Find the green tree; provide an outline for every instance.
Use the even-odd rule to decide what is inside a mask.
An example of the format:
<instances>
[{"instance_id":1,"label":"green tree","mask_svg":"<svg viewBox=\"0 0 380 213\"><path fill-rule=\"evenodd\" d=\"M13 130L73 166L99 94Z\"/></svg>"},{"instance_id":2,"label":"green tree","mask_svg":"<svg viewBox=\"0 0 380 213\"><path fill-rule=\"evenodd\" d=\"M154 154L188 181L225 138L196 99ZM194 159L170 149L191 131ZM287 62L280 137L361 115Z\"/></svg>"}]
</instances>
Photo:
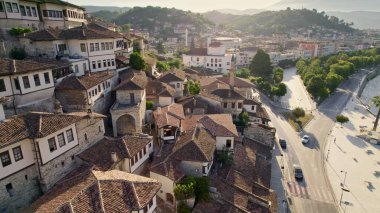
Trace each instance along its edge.
<instances>
[{"instance_id":1,"label":"green tree","mask_svg":"<svg viewBox=\"0 0 380 213\"><path fill-rule=\"evenodd\" d=\"M248 79L250 76L250 71L246 68L242 68L244 69L240 69L236 74L237 77Z\"/></svg>"},{"instance_id":2,"label":"green tree","mask_svg":"<svg viewBox=\"0 0 380 213\"><path fill-rule=\"evenodd\" d=\"M299 60L296 64L297 73L301 75L302 75L302 73L306 70L307 66L306 62L305 61L301 59L302 60Z\"/></svg>"},{"instance_id":3,"label":"green tree","mask_svg":"<svg viewBox=\"0 0 380 213\"><path fill-rule=\"evenodd\" d=\"M222 166L227 165L231 165L233 162L233 153L231 153L229 149L225 146L224 146L222 150L217 153L217 159L218 163L222 165Z\"/></svg>"},{"instance_id":4,"label":"green tree","mask_svg":"<svg viewBox=\"0 0 380 213\"><path fill-rule=\"evenodd\" d=\"M199 177L201 178L196 178L195 192L196 198L196 202L207 202L209 199L209 181L208 177Z\"/></svg>"},{"instance_id":5,"label":"green tree","mask_svg":"<svg viewBox=\"0 0 380 213\"><path fill-rule=\"evenodd\" d=\"M285 96L285 95L287 92L287 88L285 84L284 83L280 83L278 86L277 96Z\"/></svg>"},{"instance_id":6,"label":"green tree","mask_svg":"<svg viewBox=\"0 0 380 213\"><path fill-rule=\"evenodd\" d=\"M138 41L134 41L133 44L133 52L141 53L141 49L140 45Z\"/></svg>"},{"instance_id":7,"label":"green tree","mask_svg":"<svg viewBox=\"0 0 380 213\"><path fill-rule=\"evenodd\" d=\"M334 64L330 66L330 72L333 72L343 77L343 78L347 78L352 74L355 72L355 67L353 63L346 61L341 60L336 64Z\"/></svg>"},{"instance_id":8,"label":"green tree","mask_svg":"<svg viewBox=\"0 0 380 213\"><path fill-rule=\"evenodd\" d=\"M29 33L33 31L32 30L31 28L24 28L14 27L16 28L11 28L11 30L9 30L9 34L16 37L21 35L25 33Z\"/></svg>"},{"instance_id":9,"label":"green tree","mask_svg":"<svg viewBox=\"0 0 380 213\"><path fill-rule=\"evenodd\" d=\"M168 64L170 67L171 68L175 68L180 69L181 67L181 61L178 59L174 59L170 61L169 60Z\"/></svg>"},{"instance_id":10,"label":"green tree","mask_svg":"<svg viewBox=\"0 0 380 213\"><path fill-rule=\"evenodd\" d=\"M329 88L330 93L331 92L335 91L335 90L340 84L343 80L343 77L333 72L329 72L325 79L327 88Z\"/></svg>"},{"instance_id":11,"label":"green tree","mask_svg":"<svg viewBox=\"0 0 380 213\"><path fill-rule=\"evenodd\" d=\"M303 108L299 107L298 107L292 110L292 112L293 116L297 118L298 120L300 117L304 117L305 116L305 112Z\"/></svg>"},{"instance_id":12,"label":"green tree","mask_svg":"<svg viewBox=\"0 0 380 213\"><path fill-rule=\"evenodd\" d=\"M325 96L325 92L324 90L328 89L326 88L326 84L323 78L324 77L320 75L316 75L312 77L311 78L308 82L306 87L309 93L313 95L315 97L321 97Z\"/></svg>"},{"instance_id":13,"label":"green tree","mask_svg":"<svg viewBox=\"0 0 380 213\"><path fill-rule=\"evenodd\" d=\"M341 125L349 121L349 118L343 115L337 115L336 117L336 121L340 123L341 123Z\"/></svg>"},{"instance_id":14,"label":"green tree","mask_svg":"<svg viewBox=\"0 0 380 213\"><path fill-rule=\"evenodd\" d=\"M280 67L276 67L274 70L274 81L276 84L280 83L283 79L283 69Z\"/></svg>"},{"instance_id":15,"label":"green tree","mask_svg":"<svg viewBox=\"0 0 380 213\"><path fill-rule=\"evenodd\" d=\"M145 61L144 60L140 53L135 52L130 55L130 64L133 69L138 70L144 70L146 67Z\"/></svg>"},{"instance_id":16,"label":"green tree","mask_svg":"<svg viewBox=\"0 0 380 213\"><path fill-rule=\"evenodd\" d=\"M27 54L26 53L25 49L21 48L15 48L17 47L13 48L10 52L10 58L18 60L22 60L25 59Z\"/></svg>"},{"instance_id":17,"label":"green tree","mask_svg":"<svg viewBox=\"0 0 380 213\"><path fill-rule=\"evenodd\" d=\"M249 121L249 116L248 112L247 112L243 110L239 115L239 121L243 124L245 125L243 126L247 126L247 125Z\"/></svg>"},{"instance_id":18,"label":"green tree","mask_svg":"<svg viewBox=\"0 0 380 213\"><path fill-rule=\"evenodd\" d=\"M259 90L267 94L270 92L271 92L271 84L266 80L260 77L256 79L256 80L258 87Z\"/></svg>"},{"instance_id":19,"label":"green tree","mask_svg":"<svg viewBox=\"0 0 380 213\"><path fill-rule=\"evenodd\" d=\"M195 82L191 80L189 81L188 81L187 85L188 93L192 95L196 95L200 93L200 82L196 81Z\"/></svg>"},{"instance_id":20,"label":"green tree","mask_svg":"<svg viewBox=\"0 0 380 213\"><path fill-rule=\"evenodd\" d=\"M177 207L177 212L180 213L189 213L193 212L191 210L187 205L185 201L180 201Z\"/></svg>"},{"instance_id":21,"label":"green tree","mask_svg":"<svg viewBox=\"0 0 380 213\"><path fill-rule=\"evenodd\" d=\"M146 103L146 110L153 110L154 108L154 103L151 101L147 100Z\"/></svg>"},{"instance_id":22,"label":"green tree","mask_svg":"<svg viewBox=\"0 0 380 213\"><path fill-rule=\"evenodd\" d=\"M160 54L166 54L167 53L165 49L165 47L164 47L162 42L158 42L156 46L157 52Z\"/></svg>"},{"instance_id":23,"label":"green tree","mask_svg":"<svg viewBox=\"0 0 380 213\"><path fill-rule=\"evenodd\" d=\"M129 24L125 24L121 26L122 33L123 32L129 32L131 28L131 25Z\"/></svg>"},{"instance_id":24,"label":"green tree","mask_svg":"<svg viewBox=\"0 0 380 213\"><path fill-rule=\"evenodd\" d=\"M380 96L374 96L372 99L372 103L378 108L379 108L376 118L375 122L374 123L373 131L376 131L377 129L378 124L380 116Z\"/></svg>"},{"instance_id":25,"label":"green tree","mask_svg":"<svg viewBox=\"0 0 380 213\"><path fill-rule=\"evenodd\" d=\"M159 72L164 72L169 70L170 68L169 64L163 61L157 61L156 64L156 68L157 68Z\"/></svg>"},{"instance_id":26,"label":"green tree","mask_svg":"<svg viewBox=\"0 0 380 213\"><path fill-rule=\"evenodd\" d=\"M252 75L257 77L261 77L269 81L272 79L272 75L273 71L271 64L270 58L268 54L266 53L261 49L259 49L253 59L250 65L250 68Z\"/></svg>"},{"instance_id":27,"label":"green tree","mask_svg":"<svg viewBox=\"0 0 380 213\"><path fill-rule=\"evenodd\" d=\"M175 189L174 187L174 192L175 196L178 200L182 200L192 198L195 196L195 188L194 183L190 183L186 184L185 183L181 184L176 184Z\"/></svg>"}]
</instances>

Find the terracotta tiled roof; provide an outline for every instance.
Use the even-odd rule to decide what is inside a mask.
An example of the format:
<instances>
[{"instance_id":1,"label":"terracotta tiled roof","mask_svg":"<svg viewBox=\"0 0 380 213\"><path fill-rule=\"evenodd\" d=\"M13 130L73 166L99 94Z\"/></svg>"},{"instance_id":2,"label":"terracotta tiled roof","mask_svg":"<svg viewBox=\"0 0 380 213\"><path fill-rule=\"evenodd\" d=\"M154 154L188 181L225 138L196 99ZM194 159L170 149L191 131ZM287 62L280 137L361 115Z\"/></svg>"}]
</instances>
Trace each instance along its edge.
<instances>
[{"instance_id":1,"label":"terracotta tiled roof","mask_svg":"<svg viewBox=\"0 0 380 213\"><path fill-rule=\"evenodd\" d=\"M150 171L161 175L167 177L171 180L172 180L176 183L178 183L185 175L181 170L180 165L180 161L168 159L168 160L154 164L151 165L153 165L150 169Z\"/></svg>"},{"instance_id":2,"label":"terracotta tiled roof","mask_svg":"<svg viewBox=\"0 0 380 213\"><path fill-rule=\"evenodd\" d=\"M169 125L177 127L180 127L180 122L185 118L183 108L184 107L180 104L174 103L170 105L162 108L158 107L153 113L154 118L156 123L156 127L159 128Z\"/></svg>"},{"instance_id":3,"label":"terracotta tiled roof","mask_svg":"<svg viewBox=\"0 0 380 213\"><path fill-rule=\"evenodd\" d=\"M135 71L131 70L133 71L128 71L128 73L120 74L124 77L121 78L124 79L118 86L113 89L115 90L143 90L145 89L148 82L147 76L146 75L144 71Z\"/></svg>"},{"instance_id":4,"label":"terracotta tiled roof","mask_svg":"<svg viewBox=\"0 0 380 213\"><path fill-rule=\"evenodd\" d=\"M41 138L51 134L75 123L87 117L87 113L80 113L58 114L38 112L31 112L25 115L11 118L6 120L2 123L0 123L0 148L7 146L11 144L19 141L26 138ZM97 118L104 118L104 116L96 113L91 113Z\"/></svg>"},{"instance_id":5,"label":"terracotta tiled roof","mask_svg":"<svg viewBox=\"0 0 380 213\"><path fill-rule=\"evenodd\" d=\"M184 71L180 70L171 70L173 71L168 71L166 72L157 79L160 81L166 83L168 83L176 81L185 81L186 79L186 73Z\"/></svg>"},{"instance_id":6,"label":"terracotta tiled roof","mask_svg":"<svg viewBox=\"0 0 380 213\"><path fill-rule=\"evenodd\" d=\"M256 117L257 117L270 121L270 118L265 108L264 108L260 105L258 105L256 109Z\"/></svg>"},{"instance_id":7,"label":"terracotta tiled roof","mask_svg":"<svg viewBox=\"0 0 380 213\"><path fill-rule=\"evenodd\" d=\"M174 97L176 92L174 88L165 83L158 81L149 81L146 87L146 95L149 97Z\"/></svg>"},{"instance_id":8,"label":"terracotta tiled roof","mask_svg":"<svg viewBox=\"0 0 380 213\"><path fill-rule=\"evenodd\" d=\"M252 88L256 86L248 80L241 78L237 77L233 77L234 79L234 87L243 88ZM217 78L218 80L227 84L229 84L229 77L227 76L222 76L224 77L219 77ZM231 84L230 86L232 86Z\"/></svg>"},{"instance_id":9,"label":"terracotta tiled roof","mask_svg":"<svg viewBox=\"0 0 380 213\"><path fill-rule=\"evenodd\" d=\"M100 72L92 72L83 76L78 76L80 77L74 76L70 76L63 79L61 83L60 83L56 86L56 90L87 90L105 81L114 77L115 75L115 71L102 71Z\"/></svg>"},{"instance_id":10,"label":"terracotta tiled roof","mask_svg":"<svg viewBox=\"0 0 380 213\"><path fill-rule=\"evenodd\" d=\"M210 92L204 91L202 91L201 94L205 94L209 93L210 95L218 97L218 99L225 100L242 100L242 102L245 98L238 93L232 89L216 89Z\"/></svg>"},{"instance_id":11,"label":"terracotta tiled roof","mask_svg":"<svg viewBox=\"0 0 380 213\"><path fill-rule=\"evenodd\" d=\"M189 55L193 55L198 56L196 55L201 56L206 56L207 54L207 48L192 48L189 53Z\"/></svg>"},{"instance_id":12,"label":"terracotta tiled roof","mask_svg":"<svg viewBox=\"0 0 380 213\"><path fill-rule=\"evenodd\" d=\"M231 114L215 114L211 115L207 115L200 119L199 122L200 123L214 136L233 137L238 137L238 133L236 127L233 122Z\"/></svg>"},{"instance_id":13,"label":"terracotta tiled roof","mask_svg":"<svg viewBox=\"0 0 380 213\"><path fill-rule=\"evenodd\" d=\"M261 103L256 100L252 99L245 99L243 102L244 105L261 105Z\"/></svg>"},{"instance_id":14,"label":"terracotta tiled roof","mask_svg":"<svg viewBox=\"0 0 380 213\"><path fill-rule=\"evenodd\" d=\"M93 171L88 167L82 166L72 172L68 175L34 203L24 212L35 212L39 213L52 212L104 212L120 212L127 212L138 211L147 206L157 193L162 184L155 180L121 171L115 170L103 172L99 171Z\"/></svg>"},{"instance_id":15,"label":"terracotta tiled roof","mask_svg":"<svg viewBox=\"0 0 380 213\"><path fill-rule=\"evenodd\" d=\"M220 47L221 46L221 42L213 42L209 44L209 47Z\"/></svg>"},{"instance_id":16,"label":"terracotta tiled roof","mask_svg":"<svg viewBox=\"0 0 380 213\"><path fill-rule=\"evenodd\" d=\"M209 107L208 103L197 96L192 96L188 97L185 97L178 100L177 99L177 103L182 104L185 110L186 109L190 108L192 109L199 108L203 108L207 113ZM211 106L210 108L212 108Z\"/></svg>"},{"instance_id":17,"label":"terracotta tiled roof","mask_svg":"<svg viewBox=\"0 0 380 213\"><path fill-rule=\"evenodd\" d=\"M64 40L77 39L79 40L98 39L113 38L111 39L120 38L124 37L120 34L112 31L93 23L83 26L68 29L62 29L50 28L42 30L29 33L22 37L28 38L34 41L43 41Z\"/></svg>"},{"instance_id":18,"label":"terracotta tiled roof","mask_svg":"<svg viewBox=\"0 0 380 213\"><path fill-rule=\"evenodd\" d=\"M119 162L126 158L131 158L144 148L148 144L152 141L152 138L145 138L130 136L126 136L120 139L105 138L98 142L94 145L88 149L84 151L78 155L81 159L95 166L94 168L95 170L106 171L112 169L114 163L111 157L111 153L115 152Z\"/></svg>"},{"instance_id":19,"label":"terracotta tiled roof","mask_svg":"<svg viewBox=\"0 0 380 213\"><path fill-rule=\"evenodd\" d=\"M5 58L0 58L0 76L3 76L13 74L21 74L36 71L41 71L56 68L56 65L52 64L39 62L30 60L16 60Z\"/></svg>"}]
</instances>

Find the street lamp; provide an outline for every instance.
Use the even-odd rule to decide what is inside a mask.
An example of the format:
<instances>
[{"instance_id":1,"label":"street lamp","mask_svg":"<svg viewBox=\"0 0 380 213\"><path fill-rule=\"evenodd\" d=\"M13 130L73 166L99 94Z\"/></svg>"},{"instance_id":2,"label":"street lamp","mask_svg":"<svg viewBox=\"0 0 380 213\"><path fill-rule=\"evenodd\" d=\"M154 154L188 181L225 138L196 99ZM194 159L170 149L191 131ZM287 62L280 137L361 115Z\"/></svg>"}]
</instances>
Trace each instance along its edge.
<instances>
[{"instance_id":1,"label":"street lamp","mask_svg":"<svg viewBox=\"0 0 380 213\"><path fill-rule=\"evenodd\" d=\"M341 183L342 188L341 186L341 188L342 190L340 199L339 204L341 206L343 196L343 192L350 192L350 190L345 188L344 189L346 177L347 173L347 171L341 170L341 173L345 173L345 175L344 179L343 184Z\"/></svg>"}]
</instances>

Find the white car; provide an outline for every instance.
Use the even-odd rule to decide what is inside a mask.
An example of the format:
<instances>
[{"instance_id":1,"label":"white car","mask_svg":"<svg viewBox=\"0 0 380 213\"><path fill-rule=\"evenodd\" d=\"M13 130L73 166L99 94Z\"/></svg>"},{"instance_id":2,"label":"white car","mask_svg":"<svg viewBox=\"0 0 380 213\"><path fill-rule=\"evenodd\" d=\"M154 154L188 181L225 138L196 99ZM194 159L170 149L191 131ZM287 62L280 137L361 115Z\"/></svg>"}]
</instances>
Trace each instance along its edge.
<instances>
[{"instance_id":1,"label":"white car","mask_svg":"<svg viewBox=\"0 0 380 213\"><path fill-rule=\"evenodd\" d=\"M310 138L308 135L304 135L302 138L301 142L304 144L307 144L309 142Z\"/></svg>"}]
</instances>

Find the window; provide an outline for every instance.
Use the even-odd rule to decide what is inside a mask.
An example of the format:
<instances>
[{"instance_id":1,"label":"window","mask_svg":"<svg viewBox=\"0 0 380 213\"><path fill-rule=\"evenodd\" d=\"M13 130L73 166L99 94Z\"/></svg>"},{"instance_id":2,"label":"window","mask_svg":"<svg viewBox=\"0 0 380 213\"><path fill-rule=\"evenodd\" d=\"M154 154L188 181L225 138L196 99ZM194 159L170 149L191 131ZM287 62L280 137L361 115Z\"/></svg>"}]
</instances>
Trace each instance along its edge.
<instances>
[{"instance_id":1,"label":"window","mask_svg":"<svg viewBox=\"0 0 380 213\"><path fill-rule=\"evenodd\" d=\"M176 87L177 85L177 88L180 88L181 84L180 86L180 83L177 83Z\"/></svg>"},{"instance_id":2,"label":"window","mask_svg":"<svg viewBox=\"0 0 380 213\"><path fill-rule=\"evenodd\" d=\"M19 11L18 4L16 3L12 3L13 12L15 13L19 13Z\"/></svg>"},{"instance_id":3,"label":"window","mask_svg":"<svg viewBox=\"0 0 380 213\"><path fill-rule=\"evenodd\" d=\"M12 13L13 12L12 9L11 3L7 2L5 2L7 12Z\"/></svg>"},{"instance_id":4,"label":"window","mask_svg":"<svg viewBox=\"0 0 380 213\"><path fill-rule=\"evenodd\" d=\"M13 148L13 150L14 158L16 162L23 159L23 156L22 151L20 146Z\"/></svg>"},{"instance_id":5,"label":"window","mask_svg":"<svg viewBox=\"0 0 380 213\"><path fill-rule=\"evenodd\" d=\"M91 94L91 92L88 92L89 97L93 96Z\"/></svg>"},{"instance_id":6,"label":"window","mask_svg":"<svg viewBox=\"0 0 380 213\"><path fill-rule=\"evenodd\" d=\"M149 143L149 148L153 147L152 146L152 143Z\"/></svg>"},{"instance_id":7,"label":"window","mask_svg":"<svg viewBox=\"0 0 380 213\"><path fill-rule=\"evenodd\" d=\"M69 143L75 140L74 139L74 138L72 129L70 129L66 131L67 138L68 142Z\"/></svg>"},{"instance_id":8,"label":"window","mask_svg":"<svg viewBox=\"0 0 380 213\"><path fill-rule=\"evenodd\" d=\"M238 103L238 109L241 109L242 107L242 103Z\"/></svg>"},{"instance_id":9,"label":"window","mask_svg":"<svg viewBox=\"0 0 380 213\"><path fill-rule=\"evenodd\" d=\"M95 88L95 89L95 93L97 96L98 92L97 88Z\"/></svg>"},{"instance_id":10,"label":"window","mask_svg":"<svg viewBox=\"0 0 380 213\"><path fill-rule=\"evenodd\" d=\"M75 73L78 73L79 71L79 66L76 64L74 67Z\"/></svg>"},{"instance_id":11,"label":"window","mask_svg":"<svg viewBox=\"0 0 380 213\"><path fill-rule=\"evenodd\" d=\"M111 50L113 50L113 42L111 42L109 43L110 49Z\"/></svg>"},{"instance_id":12,"label":"window","mask_svg":"<svg viewBox=\"0 0 380 213\"><path fill-rule=\"evenodd\" d=\"M92 43L90 43L90 52L93 52L94 50L94 44Z\"/></svg>"},{"instance_id":13,"label":"window","mask_svg":"<svg viewBox=\"0 0 380 213\"><path fill-rule=\"evenodd\" d=\"M143 209L143 213L147 213L148 211L148 206L145 206Z\"/></svg>"},{"instance_id":14,"label":"window","mask_svg":"<svg viewBox=\"0 0 380 213\"><path fill-rule=\"evenodd\" d=\"M101 44L101 50L105 50L105 45L103 41Z\"/></svg>"},{"instance_id":15,"label":"window","mask_svg":"<svg viewBox=\"0 0 380 213\"><path fill-rule=\"evenodd\" d=\"M3 2L0 2L0 12L4 12L4 6Z\"/></svg>"},{"instance_id":16,"label":"window","mask_svg":"<svg viewBox=\"0 0 380 213\"><path fill-rule=\"evenodd\" d=\"M211 59L211 63L215 62L213 61L215 60Z\"/></svg>"},{"instance_id":17,"label":"window","mask_svg":"<svg viewBox=\"0 0 380 213\"><path fill-rule=\"evenodd\" d=\"M207 174L207 166L203 166L202 168L202 172L203 174Z\"/></svg>"},{"instance_id":18,"label":"window","mask_svg":"<svg viewBox=\"0 0 380 213\"><path fill-rule=\"evenodd\" d=\"M226 139L226 148L231 148L232 146L232 142L229 138L227 141Z\"/></svg>"},{"instance_id":19,"label":"window","mask_svg":"<svg viewBox=\"0 0 380 213\"><path fill-rule=\"evenodd\" d=\"M99 126L99 132L102 132L102 128L103 127Z\"/></svg>"},{"instance_id":20,"label":"window","mask_svg":"<svg viewBox=\"0 0 380 213\"><path fill-rule=\"evenodd\" d=\"M0 79L0 92L2 92L6 91L6 89L4 79Z\"/></svg>"},{"instance_id":21,"label":"window","mask_svg":"<svg viewBox=\"0 0 380 213\"><path fill-rule=\"evenodd\" d=\"M33 76L35 84L35 86L40 86L41 84L40 79L38 74L37 74L33 75Z\"/></svg>"},{"instance_id":22,"label":"window","mask_svg":"<svg viewBox=\"0 0 380 213\"><path fill-rule=\"evenodd\" d=\"M130 101L133 105L135 102L135 98L134 93L130 93Z\"/></svg>"},{"instance_id":23,"label":"window","mask_svg":"<svg viewBox=\"0 0 380 213\"><path fill-rule=\"evenodd\" d=\"M95 43L95 51L99 51L99 43Z\"/></svg>"},{"instance_id":24,"label":"window","mask_svg":"<svg viewBox=\"0 0 380 213\"><path fill-rule=\"evenodd\" d=\"M88 138L87 133L85 133L84 136L84 137L87 142Z\"/></svg>"},{"instance_id":25,"label":"window","mask_svg":"<svg viewBox=\"0 0 380 213\"><path fill-rule=\"evenodd\" d=\"M134 160L136 164L138 161L138 156L137 154L134 156Z\"/></svg>"},{"instance_id":26,"label":"window","mask_svg":"<svg viewBox=\"0 0 380 213\"><path fill-rule=\"evenodd\" d=\"M211 67L213 67L213 64L211 64Z\"/></svg>"},{"instance_id":27,"label":"window","mask_svg":"<svg viewBox=\"0 0 380 213\"><path fill-rule=\"evenodd\" d=\"M30 85L28 76L23 76L22 78L24 86L25 90L26 89L30 88Z\"/></svg>"},{"instance_id":28,"label":"window","mask_svg":"<svg viewBox=\"0 0 380 213\"><path fill-rule=\"evenodd\" d=\"M26 10L27 16L31 16L30 17L32 16L31 12L31 8L28 6L26 6Z\"/></svg>"},{"instance_id":29,"label":"window","mask_svg":"<svg viewBox=\"0 0 380 213\"><path fill-rule=\"evenodd\" d=\"M107 62L108 66L111 66L111 60L109 59L107 59Z\"/></svg>"},{"instance_id":30,"label":"window","mask_svg":"<svg viewBox=\"0 0 380 213\"><path fill-rule=\"evenodd\" d=\"M150 209L153 205L153 198L149 203L149 207Z\"/></svg>"},{"instance_id":31,"label":"window","mask_svg":"<svg viewBox=\"0 0 380 213\"><path fill-rule=\"evenodd\" d=\"M83 63L83 70L86 71L87 69L87 63Z\"/></svg>"},{"instance_id":32,"label":"window","mask_svg":"<svg viewBox=\"0 0 380 213\"><path fill-rule=\"evenodd\" d=\"M146 154L147 150L146 152L146 147L144 147L143 152L145 156Z\"/></svg>"},{"instance_id":33,"label":"window","mask_svg":"<svg viewBox=\"0 0 380 213\"><path fill-rule=\"evenodd\" d=\"M107 61L105 60L103 60L103 66L106 67L107 67Z\"/></svg>"},{"instance_id":34,"label":"window","mask_svg":"<svg viewBox=\"0 0 380 213\"><path fill-rule=\"evenodd\" d=\"M231 106L232 109L236 108L235 107L235 103L232 103Z\"/></svg>"},{"instance_id":35,"label":"window","mask_svg":"<svg viewBox=\"0 0 380 213\"><path fill-rule=\"evenodd\" d=\"M226 103L224 103L224 108L227 108L228 104Z\"/></svg>"},{"instance_id":36,"label":"window","mask_svg":"<svg viewBox=\"0 0 380 213\"><path fill-rule=\"evenodd\" d=\"M131 160L131 165L132 167L135 163L134 157L132 157Z\"/></svg>"},{"instance_id":37,"label":"window","mask_svg":"<svg viewBox=\"0 0 380 213\"><path fill-rule=\"evenodd\" d=\"M54 137L49 139L48 138L48 143L50 152L52 152L56 150L57 150L56 141L55 143L55 138Z\"/></svg>"},{"instance_id":38,"label":"window","mask_svg":"<svg viewBox=\"0 0 380 213\"><path fill-rule=\"evenodd\" d=\"M45 75L44 76L45 84L50 84L50 76L48 72L47 72L43 74Z\"/></svg>"},{"instance_id":39,"label":"window","mask_svg":"<svg viewBox=\"0 0 380 213\"><path fill-rule=\"evenodd\" d=\"M252 105L251 108L252 111L255 111L255 105Z\"/></svg>"},{"instance_id":40,"label":"window","mask_svg":"<svg viewBox=\"0 0 380 213\"><path fill-rule=\"evenodd\" d=\"M97 62L98 64L98 68L101 68L101 60L99 60Z\"/></svg>"},{"instance_id":41,"label":"window","mask_svg":"<svg viewBox=\"0 0 380 213\"><path fill-rule=\"evenodd\" d=\"M10 197L13 197L13 187L11 183L9 183L6 185L6 189L9 194Z\"/></svg>"},{"instance_id":42,"label":"window","mask_svg":"<svg viewBox=\"0 0 380 213\"><path fill-rule=\"evenodd\" d=\"M92 68L95 69L96 69L96 62L94 61L92 61Z\"/></svg>"},{"instance_id":43,"label":"window","mask_svg":"<svg viewBox=\"0 0 380 213\"><path fill-rule=\"evenodd\" d=\"M110 46L109 48L109 43L107 41L105 44L105 49L108 50L109 50Z\"/></svg>"},{"instance_id":44,"label":"window","mask_svg":"<svg viewBox=\"0 0 380 213\"><path fill-rule=\"evenodd\" d=\"M86 52L86 48L85 43L81 43L80 46L81 52Z\"/></svg>"},{"instance_id":45,"label":"window","mask_svg":"<svg viewBox=\"0 0 380 213\"><path fill-rule=\"evenodd\" d=\"M0 157L2 164L3 167L5 167L11 164L11 159L8 151L6 151L1 153L0 152Z\"/></svg>"},{"instance_id":46,"label":"window","mask_svg":"<svg viewBox=\"0 0 380 213\"><path fill-rule=\"evenodd\" d=\"M67 44L58 44L58 51L62 52L60 51L66 51L67 50L66 45Z\"/></svg>"},{"instance_id":47,"label":"window","mask_svg":"<svg viewBox=\"0 0 380 213\"><path fill-rule=\"evenodd\" d=\"M219 64L219 67L223 66L221 65L223 64Z\"/></svg>"},{"instance_id":48,"label":"window","mask_svg":"<svg viewBox=\"0 0 380 213\"><path fill-rule=\"evenodd\" d=\"M112 62L112 66L115 66L115 60L113 59L110 61Z\"/></svg>"},{"instance_id":49,"label":"window","mask_svg":"<svg viewBox=\"0 0 380 213\"><path fill-rule=\"evenodd\" d=\"M16 90L20 90L20 86L18 78L15 78L14 81Z\"/></svg>"},{"instance_id":50,"label":"window","mask_svg":"<svg viewBox=\"0 0 380 213\"><path fill-rule=\"evenodd\" d=\"M32 13L33 17L37 17L37 11L35 7L32 7Z\"/></svg>"},{"instance_id":51,"label":"window","mask_svg":"<svg viewBox=\"0 0 380 213\"><path fill-rule=\"evenodd\" d=\"M101 92L101 85L99 83L98 88L99 92Z\"/></svg>"},{"instance_id":52,"label":"window","mask_svg":"<svg viewBox=\"0 0 380 213\"><path fill-rule=\"evenodd\" d=\"M207 66L209 66L209 63L207 63Z\"/></svg>"},{"instance_id":53,"label":"window","mask_svg":"<svg viewBox=\"0 0 380 213\"><path fill-rule=\"evenodd\" d=\"M57 136L58 140L58 143L60 147L64 146L66 144L64 136L64 134L62 133Z\"/></svg>"},{"instance_id":54,"label":"window","mask_svg":"<svg viewBox=\"0 0 380 213\"><path fill-rule=\"evenodd\" d=\"M25 6L21 5L20 6L20 11L22 16L26 16Z\"/></svg>"}]
</instances>

